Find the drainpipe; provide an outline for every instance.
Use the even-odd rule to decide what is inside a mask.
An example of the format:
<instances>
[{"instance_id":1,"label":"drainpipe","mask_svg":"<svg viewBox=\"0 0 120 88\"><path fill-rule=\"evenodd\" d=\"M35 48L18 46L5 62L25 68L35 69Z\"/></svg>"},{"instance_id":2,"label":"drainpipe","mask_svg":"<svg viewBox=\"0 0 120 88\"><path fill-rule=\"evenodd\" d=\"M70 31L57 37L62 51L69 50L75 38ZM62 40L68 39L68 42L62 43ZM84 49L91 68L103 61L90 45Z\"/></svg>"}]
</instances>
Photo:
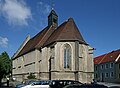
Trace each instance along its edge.
<instances>
[{"instance_id":1,"label":"drainpipe","mask_svg":"<svg viewBox=\"0 0 120 88\"><path fill-rule=\"evenodd\" d=\"M79 72L78 74L79 68L79 42L77 41L75 41L75 73L74 71L75 75L75 80L78 81L79 81Z\"/></svg>"}]
</instances>

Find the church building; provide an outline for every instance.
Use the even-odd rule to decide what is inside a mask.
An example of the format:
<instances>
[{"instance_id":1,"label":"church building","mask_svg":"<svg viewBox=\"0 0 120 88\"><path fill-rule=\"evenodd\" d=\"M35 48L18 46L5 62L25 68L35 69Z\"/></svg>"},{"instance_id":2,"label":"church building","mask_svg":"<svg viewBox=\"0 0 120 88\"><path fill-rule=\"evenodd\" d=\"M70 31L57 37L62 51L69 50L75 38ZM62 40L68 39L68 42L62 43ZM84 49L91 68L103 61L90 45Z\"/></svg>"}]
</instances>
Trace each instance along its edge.
<instances>
[{"instance_id":1,"label":"church building","mask_svg":"<svg viewBox=\"0 0 120 88\"><path fill-rule=\"evenodd\" d=\"M34 74L37 79L44 80L75 80L79 81L83 83L88 83L92 82L94 74L93 54L93 48L90 47L83 38L80 32L73 19L74 18L69 18L68 20L64 22L60 25L58 25L58 16L54 10L51 10L51 11L48 17L48 25L41 31L38 34L31 38L30 38L29 34L23 43L14 55L13 54L12 63L13 68L12 71L12 76L17 79L15 80L21 81L25 80L30 73Z\"/></svg>"}]
</instances>

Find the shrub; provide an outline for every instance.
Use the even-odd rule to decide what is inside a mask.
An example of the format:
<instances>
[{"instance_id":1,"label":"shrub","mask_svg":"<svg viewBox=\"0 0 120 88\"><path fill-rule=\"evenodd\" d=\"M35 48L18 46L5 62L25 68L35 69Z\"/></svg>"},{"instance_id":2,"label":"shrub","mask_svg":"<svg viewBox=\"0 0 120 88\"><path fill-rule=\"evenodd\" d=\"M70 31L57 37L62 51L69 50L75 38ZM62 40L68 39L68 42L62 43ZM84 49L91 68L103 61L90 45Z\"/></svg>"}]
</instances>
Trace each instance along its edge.
<instances>
[{"instance_id":1,"label":"shrub","mask_svg":"<svg viewBox=\"0 0 120 88\"><path fill-rule=\"evenodd\" d=\"M32 73L31 73L26 77L29 79L36 79L34 74Z\"/></svg>"}]
</instances>

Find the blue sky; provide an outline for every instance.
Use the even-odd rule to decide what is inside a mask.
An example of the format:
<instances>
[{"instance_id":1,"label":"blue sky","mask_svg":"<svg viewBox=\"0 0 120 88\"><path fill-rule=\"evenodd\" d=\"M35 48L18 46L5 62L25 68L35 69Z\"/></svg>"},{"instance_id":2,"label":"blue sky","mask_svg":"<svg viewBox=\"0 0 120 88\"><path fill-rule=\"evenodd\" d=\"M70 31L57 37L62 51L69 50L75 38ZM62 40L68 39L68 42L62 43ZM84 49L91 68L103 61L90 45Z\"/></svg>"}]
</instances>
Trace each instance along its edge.
<instances>
[{"instance_id":1,"label":"blue sky","mask_svg":"<svg viewBox=\"0 0 120 88\"><path fill-rule=\"evenodd\" d=\"M73 18L83 37L86 42L91 46L96 49L94 52L94 56L98 56L103 54L120 48L120 41L119 37L120 31L120 0L53 0L54 4L54 8L59 17L59 25L63 22L67 20L68 18L73 17ZM47 26L48 22L47 21L47 17L49 14L51 10L51 0L0 0L0 52L1 54L4 50L5 51L10 55L10 58L16 51L20 46L27 36L29 33L31 37L32 37L42 30L43 28Z\"/></svg>"}]
</instances>

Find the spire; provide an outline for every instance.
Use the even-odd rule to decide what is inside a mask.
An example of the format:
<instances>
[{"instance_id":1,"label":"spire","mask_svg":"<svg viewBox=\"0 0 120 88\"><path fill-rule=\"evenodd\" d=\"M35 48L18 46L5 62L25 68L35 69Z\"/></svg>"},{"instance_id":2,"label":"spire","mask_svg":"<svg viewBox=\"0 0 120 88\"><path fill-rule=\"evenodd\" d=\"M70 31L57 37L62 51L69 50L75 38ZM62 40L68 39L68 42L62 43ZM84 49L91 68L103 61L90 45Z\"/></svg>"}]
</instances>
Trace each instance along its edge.
<instances>
[{"instance_id":1,"label":"spire","mask_svg":"<svg viewBox=\"0 0 120 88\"><path fill-rule=\"evenodd\" d=\"M51 26L57 27L58 25L58 16L54 10L52 9L48 17L48 24L49 28Z\"/></svg>"},{"instance_id":2,"label":"spire","mask_svg":"<svg viewBox=\"0 0 120 88\"><path fill-rule=\"evenodd\" d=\"M51 9L54 10L54 2L51 0L50 0L51 4Z\"/></svg>"}]
</instances>

